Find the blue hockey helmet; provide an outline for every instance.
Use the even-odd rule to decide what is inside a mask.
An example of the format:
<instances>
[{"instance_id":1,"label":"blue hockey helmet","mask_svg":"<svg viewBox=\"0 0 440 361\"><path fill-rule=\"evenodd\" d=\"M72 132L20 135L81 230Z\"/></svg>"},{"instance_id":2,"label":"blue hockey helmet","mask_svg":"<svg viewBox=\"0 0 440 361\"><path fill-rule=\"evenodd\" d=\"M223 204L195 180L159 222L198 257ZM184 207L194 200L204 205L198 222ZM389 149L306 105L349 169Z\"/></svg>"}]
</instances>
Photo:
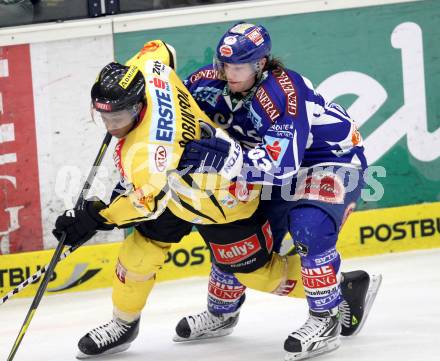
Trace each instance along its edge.
<instances>
[{"instance_id":1,"label":"blue hockey helmet","mask_svg":"<svg viewBox=\"0 0 440 361\"><path fill-rule=\"evenodd\" d=\"M263 26L240 22L231 27L222 37L220 40L216 50L216 55L217 61L234 64L248 63L252 63L270 55L271 49L271 40L268 32Z\"/></svg>"}]
</instances>

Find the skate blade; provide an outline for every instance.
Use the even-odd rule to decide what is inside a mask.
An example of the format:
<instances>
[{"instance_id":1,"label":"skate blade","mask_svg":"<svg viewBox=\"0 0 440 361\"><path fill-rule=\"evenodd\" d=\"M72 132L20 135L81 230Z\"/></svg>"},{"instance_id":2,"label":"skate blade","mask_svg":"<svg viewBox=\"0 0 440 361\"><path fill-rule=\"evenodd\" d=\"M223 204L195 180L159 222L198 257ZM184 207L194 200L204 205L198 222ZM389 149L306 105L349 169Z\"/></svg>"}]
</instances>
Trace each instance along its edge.
<instances>
[{"instance_id":1,"label":"skate blade","mask_svg":"<svg viewBox=\"0 0 440 361\"><path fill-rule=\"evenodd\" d=\"M313 358L321 355L322 354L331 352L339 348L341 341L339 336L335 338L327 341L324 346L323 346L311 351L296 353L286 352L285 356L284 361L295 361Z\"/></svg>"},{"instance_id":2,"label":"skate blade","mask_svg":"<svg viewBox=\"0 0 440 361\"><path fill-rule=\"evenodd\" d=\"M233 332L233 328L228 328L230 329L225 329L209 333L206 333L197 337L195 337L183 338L177 335L174 336L173 339L174 342L187 342L200 340L207 339L216 338L226 336L232 333Z\"/></svg>"},{"instance_id":3,"label":"skate blade","mask_svg":"<svg viewBox=\"0 0 440 361\"><path fill-rule=\"evenodd\" d=\"M97 359L107 355L113 354L125 351L126 350L130 347L131 343L126 343L113 348L102 353L101 354L93 355L84 354L83 352L79 351L78 352L76 356L76 358L81 360L84 359L88 359L93 358Z\"/></svg>"},{"instance_id":4,"label":"skate blade","mask_svg":"<svg viewBox=\"0 0 440 361\"><path fill-rule=\"evenodd\" d=\"M370 282L369 287L367 291L364 309L364 313L361 321L358 327L354 333L350 336L354 336L356 335L360 332L363 327L368 316L371 308L375 300L377 294L382 282L382 278L383 278L381 274L377 274L379 275L371 275L370 278Z\"/></svg>"}]
</instances>

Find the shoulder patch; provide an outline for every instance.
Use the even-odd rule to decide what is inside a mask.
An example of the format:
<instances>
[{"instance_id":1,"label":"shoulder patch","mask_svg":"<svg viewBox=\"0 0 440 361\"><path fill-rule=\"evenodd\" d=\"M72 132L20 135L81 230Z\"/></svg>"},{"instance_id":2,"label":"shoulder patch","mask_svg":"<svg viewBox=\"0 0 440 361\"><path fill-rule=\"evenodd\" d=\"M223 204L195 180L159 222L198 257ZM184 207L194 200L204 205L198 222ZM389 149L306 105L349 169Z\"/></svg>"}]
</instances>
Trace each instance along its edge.
<instances>
[{"instance_id":1,"label":"shoulder patch","mask_svg":"<svg viewBox=\"0 0 440 361\"><path fill-rule=\"evenodd\" d=\"M256 98L259 103L271 120L274 123L276 119L280 116L279 110L276 107L274 103L267 92L266 91L263 86L260 86L255 95Z\"/></svg>"},{"instance_id":2,"label":"shoulder patch","mask_svg":"<svg viewBox=\"0 0 440 361\"><path fill-rule=\"evenodd\" d=\"M144 71L144 75L145 77L151 75L157 76L161 78L161 79L168 80L173 70L168 66L159 60L151 60L151 59L146 62Z\"/></svg>"},{"instance_id":3,"label":"shoulder patch","mask_svg":"<svg viewBox=\"0 0 440 361\"><path fill-rule=\"evenodd\" d=\"M291 115L296 116L298 111L298 105L297 92L294 85L292 80L284 70L282 70L281 74L275 77L278 84L283 91L287 98L287 103L286 107L287 109L287 113Z\"/></svg>"},{"instance_id":4,"label":"shoulder patch","mask_svg":"<svg viewBox=\"0 0 440 361\"><path fill-rule=\"evenodd\" d=\"M155 41L151 41L146 43L145 43L142 49L141 49L137 58L139 58L146 53L150 52L154 52L161 47L161 44L159 42Z\"/></svg>"}]
</instances>

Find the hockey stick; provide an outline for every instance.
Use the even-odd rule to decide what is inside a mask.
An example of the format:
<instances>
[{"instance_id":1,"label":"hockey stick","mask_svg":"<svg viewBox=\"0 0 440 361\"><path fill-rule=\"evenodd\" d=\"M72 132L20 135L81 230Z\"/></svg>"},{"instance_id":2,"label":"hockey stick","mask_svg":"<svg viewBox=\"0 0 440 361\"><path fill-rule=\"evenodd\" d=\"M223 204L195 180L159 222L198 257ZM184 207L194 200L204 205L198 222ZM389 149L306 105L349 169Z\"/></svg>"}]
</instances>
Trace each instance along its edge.
<instances>
[{"instance_id":1,"label":"hockey stick","mask_svg":"<svg viewBox=\"0 0 440 361\"><path fill-rule=\"evenodd\" d=\"M21 291L30 284L35 282L40 279L40 278L48 269L49 265L47 264L42 268L40 269L31 276L16 287L0 299L0 305L4 303L13 296ZM63 260L64 259L82 245L84 243L79 243L69 248L60 255L59 261Z\"/></svg>"},{"instance_id":2,"label":"hockey stick","mask_svg":"<svg viewBox=\"0 0 440 361\"><path fill-rule=\"evenodd\" d=\"M12 361L32 319L41 300L47 287L49 281L54 271L56 264L59 262L61 253L63 249L66 238L66 233L63 233L45 273L45 275L39 287L28 312L18 335L7 359L7 361ZM107 133L103 141L98 154L93 164L92 168L82 189L79 197L76 203L75 209L82 205L84 201L84 192L89 190L97 172L97 168L101 163L112 137L111 134Z\"/></svg>"}]
</instances>

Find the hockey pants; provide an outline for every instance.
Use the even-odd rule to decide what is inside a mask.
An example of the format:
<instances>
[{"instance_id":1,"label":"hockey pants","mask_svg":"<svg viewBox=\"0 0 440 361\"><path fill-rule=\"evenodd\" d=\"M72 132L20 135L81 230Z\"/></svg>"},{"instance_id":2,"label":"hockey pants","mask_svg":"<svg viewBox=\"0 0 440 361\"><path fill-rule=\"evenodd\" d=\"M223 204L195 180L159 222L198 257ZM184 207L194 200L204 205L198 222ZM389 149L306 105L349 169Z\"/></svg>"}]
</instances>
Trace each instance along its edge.
<instances>
[{"instance_id":1,"label":"hockey pants","mask_svg":"<svg viewBox=\"0 0 440 361\"><path fill-rule=\"evenodd\" d=\"M171 244L152 240L142 235L135 229L123 242L120 250L115 273L113 277L113 295L114 315L129 322L138 318L154 285L156 274L162 267L164 263ZM266 292L304 298L304 290L301 283L301 264L298 256L282 257L274 252L271 259L262 267L250 273L238 273L234 274L244 286Z\"/></svg>"}]
</instances>

